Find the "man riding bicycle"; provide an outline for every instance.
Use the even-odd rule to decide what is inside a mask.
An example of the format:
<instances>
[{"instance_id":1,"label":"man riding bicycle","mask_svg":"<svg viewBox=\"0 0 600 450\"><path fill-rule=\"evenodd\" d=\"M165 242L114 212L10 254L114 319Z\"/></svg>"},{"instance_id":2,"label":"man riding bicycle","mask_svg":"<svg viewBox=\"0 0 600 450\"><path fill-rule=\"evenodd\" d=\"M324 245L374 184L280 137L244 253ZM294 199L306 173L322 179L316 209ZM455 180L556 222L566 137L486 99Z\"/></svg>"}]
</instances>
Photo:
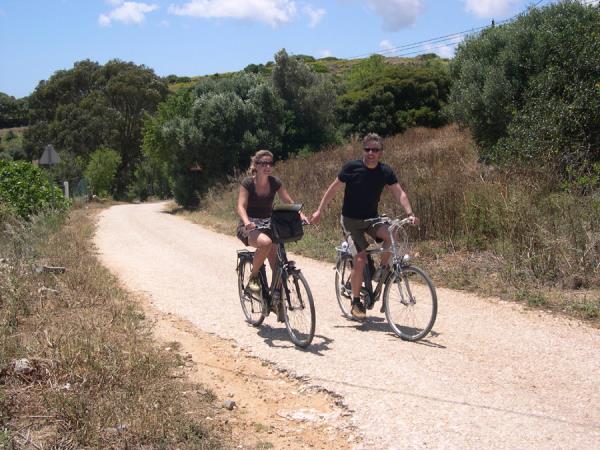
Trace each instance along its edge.
<instances>
[{"instance_id":1,"label":"man riding bicycle","mask_svg":"<svg viewBox=\"0 0 600 450\"><path fill-rule=\"evenodd\" d=\"M345 163L338 175L325 192L317 209L311 217L311 223L317 224L320 220L321 214L336 193L344 187L344 196L342 210L341 223L345 233L351 236L355 247L354 264L351 275L352 302L350 314L357 319L362 320L366 319L366 310L360 299L360 292L363 281L363 272L367 259L367 252L368 242L365 237L365 233L383 244L384 248L390 248L391 240L387 227L381 224L374 224L367 220L378 216L378 206L383 188L387 187L395 198L402 206L414 225L420 221L413 213L408 197L400 185L392 168L386 164L380 162L383 152L383 145L381 137L375 133L368 133L363 140L363 158ZM380 270L384 270L389 261L390 253L386 252L382 254Z\"/></svg>"}]
</instances>

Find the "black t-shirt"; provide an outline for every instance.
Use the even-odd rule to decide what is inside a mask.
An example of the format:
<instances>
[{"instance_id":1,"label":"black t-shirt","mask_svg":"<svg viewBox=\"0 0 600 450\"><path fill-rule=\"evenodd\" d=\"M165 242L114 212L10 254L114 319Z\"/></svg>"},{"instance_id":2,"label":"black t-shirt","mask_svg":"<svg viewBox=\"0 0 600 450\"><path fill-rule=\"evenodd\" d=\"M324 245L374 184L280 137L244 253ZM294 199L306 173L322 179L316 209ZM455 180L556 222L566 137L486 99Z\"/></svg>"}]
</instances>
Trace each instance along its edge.
<instances>
[{"instance_id":1,"label":"black t-shirt","mask_svg":"<svg viewBox=\"0 0 600 450\"><path fill-rule=\"evenodd\" d=\"M371 169L366 166L362 160L355 160L345 164L338 175L338 179L345 183L345 191L342 210L342 215L346 217L357 219L365 219L378 216L378 205L382 191L385 185L392 185L398 182L397 178L391 167L383 163L379 163L375 168Z\"/></svg>"},{"instance_id":2,"label":"black t-shirt","mask_svg":"<svg viewBox=\"0 0 600 450\"><path fill-rule=\"evenodd\" d=\"M270 190L266 196L261 196L257 195L253 177L248 177L242 180L241 185L249 192L247 208L247 213L249 217L258 218L267 218L271 216L275 194L279 190L282 185L281 180L273 176L269 176L268 178Z\"/></svg>"}]
</instances>

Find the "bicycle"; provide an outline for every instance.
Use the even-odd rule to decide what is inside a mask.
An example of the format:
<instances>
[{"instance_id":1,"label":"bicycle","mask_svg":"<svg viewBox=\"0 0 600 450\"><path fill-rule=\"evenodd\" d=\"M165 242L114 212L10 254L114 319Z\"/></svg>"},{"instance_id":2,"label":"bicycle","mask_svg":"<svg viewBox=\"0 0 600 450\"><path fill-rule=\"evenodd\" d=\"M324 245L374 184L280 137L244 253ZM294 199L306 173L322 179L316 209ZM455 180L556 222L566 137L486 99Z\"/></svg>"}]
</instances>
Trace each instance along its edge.
<instances>
[{"instance_id":1,"label":"bicycle","mask_svg":"<svg viewBox=\"0 0 600 450\"><path fill-rule=\"evenodd\" d=\"M316 318L313 297L307 281L294 261L288 260L284 243L300 239L296 237L283 238L274 230L271 222L271 226L258 227L264 229L271 229L277 247L277 262L272 284L268 284L265 264L259 269L259 279L261 290L259 295L254 295L246 288L251 272L254 252L246 249L237 251L237 264L238 288L241 305L247 322L255 327L259 327L270 312L276 312L278 322L285 322L287 331L293 343L299 347L304 348L311 344L315 332ZM274 209L274 214L284 209ZM295 205L298 212L301 205Z\"/></svg>"},{"instance_id":2,"label":"bicycle","mask_svg":"<svg viewBox=\"0 0 600 450\"><path fill-rule=\"evenodd\" d=\"M411 218L393 219L384 215L368 220L374 224L383 224L387 226L391 237L391 248L386 250L382 247L367 249L367 262L364 269L364 280L361 290L361 299L369 311L382 295L382 304L380 312L384 312L389 326L397 336L406 341L417 341L423 338L431 331L437 317L437 296L435 286L426 272L411 264L410 256L399 248L408 249L408 236L404 227L411 222ZM352 297L350 275L353 265L353 244L350 236L346 236L341 245L336 247L337 255L335 279L336 297L343 316L356 321L350 314L350 301ZM392 252L390 263L380 276L373 290L374 254Z\"/></svg>"}]
</instances>

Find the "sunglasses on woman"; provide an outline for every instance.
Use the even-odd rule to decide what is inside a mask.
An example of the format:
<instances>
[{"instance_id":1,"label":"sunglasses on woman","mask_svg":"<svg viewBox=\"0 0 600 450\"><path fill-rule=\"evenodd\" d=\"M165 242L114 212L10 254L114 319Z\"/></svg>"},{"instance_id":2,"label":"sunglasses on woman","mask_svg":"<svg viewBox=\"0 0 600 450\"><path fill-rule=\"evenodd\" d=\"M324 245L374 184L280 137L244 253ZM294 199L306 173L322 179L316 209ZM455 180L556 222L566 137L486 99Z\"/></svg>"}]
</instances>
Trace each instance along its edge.
<instances>
[{"instance_id":1,"label":"sunglasses on woman","mask_svg":"<svg viewBox=\"0 0 600 450\"><path fill-rule=\"evenodd\" d=\"M364 152L368 153L370 152L377 153L381 151L381 148L363 147Z\"/></svg>"},{"instance_id":2,"label":"sunglasses on woman","mask_svg":"<svg viewBox=\"0 0 600 450\"><path fill-rule=\"evenodd\" d=\"M272 161L259 161L255 164L265 167L268 166L272 167L274 164L274 162Z\"/></svg>"}]
</instances>

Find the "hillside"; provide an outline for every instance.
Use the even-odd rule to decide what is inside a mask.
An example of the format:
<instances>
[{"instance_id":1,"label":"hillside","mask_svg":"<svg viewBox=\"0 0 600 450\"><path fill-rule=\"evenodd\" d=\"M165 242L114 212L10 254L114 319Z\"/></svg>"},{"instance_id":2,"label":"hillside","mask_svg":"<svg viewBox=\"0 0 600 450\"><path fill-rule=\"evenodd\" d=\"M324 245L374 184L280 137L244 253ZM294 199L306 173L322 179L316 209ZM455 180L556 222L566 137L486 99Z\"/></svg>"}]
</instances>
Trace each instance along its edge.
<instances>
[{"instance_id":1,"label":"hillside","mask_svg":"<svg viewBox=\"0 0 600 450\"><path fill-rule=\"evenodd\" d=\"M270 75L274 64L272 60L265 63L249 64L242 70L235 72L228 72L200 75L188 77L184 76L170 75L164 78L169 84L169 88L172 92L184 88L188 88L203 80L211 77L216 78L222 77L226 78L245 71L264 74L265 76ZM315 72L322 73L327 73L340 78L354 66L368 59L368 58L343 59L332 57L315 58L307 55L294 55L299 57L312 68ZM434 54L425 54L414 57L384 57L385 64L392 65L423 65L432 60L436 60L440 61L444 64L449 64L449 60L440 58Z\"/></svg>"}]
</instances>

